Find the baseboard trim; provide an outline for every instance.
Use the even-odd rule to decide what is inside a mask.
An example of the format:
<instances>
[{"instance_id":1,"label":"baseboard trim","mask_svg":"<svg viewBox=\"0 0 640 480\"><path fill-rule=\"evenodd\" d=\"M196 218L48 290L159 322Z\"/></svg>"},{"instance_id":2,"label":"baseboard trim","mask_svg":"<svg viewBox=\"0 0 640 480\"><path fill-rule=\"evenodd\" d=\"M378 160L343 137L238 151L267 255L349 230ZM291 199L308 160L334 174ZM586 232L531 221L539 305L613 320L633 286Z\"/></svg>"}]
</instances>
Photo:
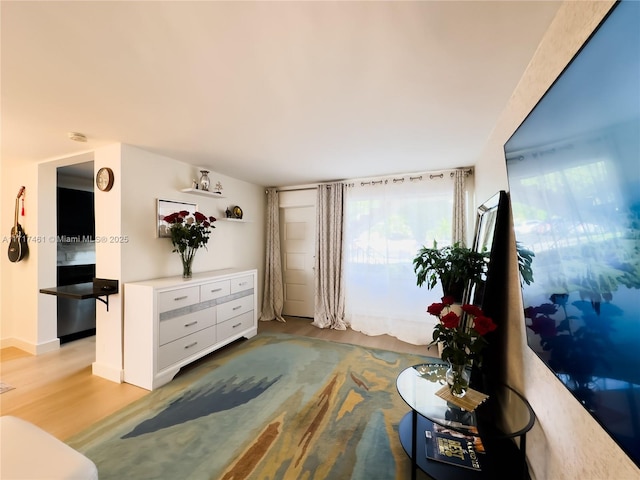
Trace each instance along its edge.
<instances>
[{"instance_id":1,"label":"baseboard trim","mask_svg":"<svg viewBox=\"0 0 640 480\"><path fill-rule=\"evenodd\" d=\"M54 351L60 348L60 340L57 338L44 343L36 344L17 338L2 339L0 343L1 348L14 347L33 355L40 355L52 351Z\"/></svg>"},{"instance_id":2,"label":"baseboard trim","mask_svg":"<svg viewBox=\"0 0 640 480\"><path fill-rule=\"evenodd\" d=\"M124 375L123 369L119 368L115 368L111 366L102 364L98 364L97 362L92 362L92 374L106 379L118 383L123 383Z\"/></svg>"}]
</instances>

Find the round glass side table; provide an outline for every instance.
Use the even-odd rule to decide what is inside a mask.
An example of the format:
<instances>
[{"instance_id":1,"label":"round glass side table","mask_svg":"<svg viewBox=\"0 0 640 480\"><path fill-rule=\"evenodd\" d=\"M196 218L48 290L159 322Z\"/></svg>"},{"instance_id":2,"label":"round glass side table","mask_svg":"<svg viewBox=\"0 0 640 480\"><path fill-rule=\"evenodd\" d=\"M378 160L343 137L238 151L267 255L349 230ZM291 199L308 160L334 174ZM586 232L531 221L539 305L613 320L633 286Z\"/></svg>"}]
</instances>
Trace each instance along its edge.
<instances>
[{"instance_id":1,"label":"round glass side table","mask_svg":"<svg viewBox=\"0 0 640 480\"><path fill-rule=\"evenodd\" d=\"M416 469L420 468L435 479L486 479L495 478L499 474L506 474L508 478L528 478L528 473L525 456L526 440L526 433L534 426L535 415L525 398L507 385L499 384L489 392L489 397L472 412L468 412L436 395L436 392L446 384L445 375L447 364L436 361L407 368L398 375L396 385L399 394L411 409L403 418L399 427L400 440L405 451L412 460L412 480L416 475ZM477 428L486 451L481 457L481 471L474 471L427 459L425 431L430 430L434 422L447 428L467 433L471 427ZM519 437L519 448L512 439Z\"/></svg>"}]
</instances>

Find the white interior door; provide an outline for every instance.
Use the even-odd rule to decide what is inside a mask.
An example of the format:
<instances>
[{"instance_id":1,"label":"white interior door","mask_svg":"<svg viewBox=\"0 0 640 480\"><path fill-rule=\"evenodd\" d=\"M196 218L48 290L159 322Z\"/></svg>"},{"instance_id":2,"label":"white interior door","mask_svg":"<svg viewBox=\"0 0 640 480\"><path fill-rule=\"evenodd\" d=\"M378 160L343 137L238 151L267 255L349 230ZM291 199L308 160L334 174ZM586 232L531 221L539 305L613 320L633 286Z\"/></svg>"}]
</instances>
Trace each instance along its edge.
<instances>
[{"instance_id":1,"label":"white interior door","mask_svg":"<svg viewBox=\"0 0 640 480\"><path fill-rule=\"evenodd\" d=\"M284 300L283 311L284 315L314 318L314 260L315 238L315 220L316 210L314 206L281 208L281 245L284 286Z\"/></svg>"}]
</instances>

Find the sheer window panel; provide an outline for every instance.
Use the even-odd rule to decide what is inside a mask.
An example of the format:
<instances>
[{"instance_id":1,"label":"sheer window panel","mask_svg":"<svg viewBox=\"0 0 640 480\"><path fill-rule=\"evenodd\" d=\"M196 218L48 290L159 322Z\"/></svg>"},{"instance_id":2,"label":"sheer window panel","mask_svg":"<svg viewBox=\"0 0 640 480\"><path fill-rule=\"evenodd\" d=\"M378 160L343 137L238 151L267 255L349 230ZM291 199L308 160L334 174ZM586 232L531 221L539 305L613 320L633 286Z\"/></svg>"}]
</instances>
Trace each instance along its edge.
<instances>
[{"instance_id":1,"label":"sheer window panel","mask_svg":"<svg viewBox=\"0 0 640 480\"><path fill-rule=\"evenodd\" d=\"M436 319L426 313L426 307L442 297L440 285L431 290L417 286L412 262L421 246L432 246L435 239L442 246L451 244L451 236L453 201L453 184L448 175L432 179L426 174L423 180L412 180L407 176L403 181L390 179L366 185L357 184L347 189L345 219L345 273L346 317L352 329L370 335L387 334L406 342L419 345L431 342Z\"/></svg>"}]
</instances>

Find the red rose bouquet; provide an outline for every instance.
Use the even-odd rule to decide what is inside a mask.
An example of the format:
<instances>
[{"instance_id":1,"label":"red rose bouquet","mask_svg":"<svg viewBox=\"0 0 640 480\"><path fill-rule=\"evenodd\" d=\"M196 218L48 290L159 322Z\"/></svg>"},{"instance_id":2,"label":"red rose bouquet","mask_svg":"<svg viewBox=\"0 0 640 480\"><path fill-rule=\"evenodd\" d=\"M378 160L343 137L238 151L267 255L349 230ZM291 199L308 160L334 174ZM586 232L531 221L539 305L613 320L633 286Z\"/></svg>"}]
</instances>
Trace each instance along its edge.
<instances>
[{"instance_id":1,"label":"red rose bouquet","mask_svg":"<svg viewBox=\"0 0 640 480\"><path fill-rule=\"evenodd\" d=\"M498 327L491 319L485 316L481 309L475 305L465 304L461 306L462 314L457 314L452 308L454 301L453 297L443 297L441 303L433 303L427 309L428 313L439 318L439 322L434 329L432 344L442 343L443 348L441 355L442 359L454 365L462 365L467 364L472 360L480 360L481 351L488 344L484 336Z\"/></svg>"},{"instance_id":2,"label":"red rose bouquet","mask_svg":"<svg viewBox=\"0 0 640 480\"><path fill-rule=\"evenodd\" d=\"M216 227L212 223L216 221L216 218L207 216L197 211L192 214L185 210L164 216L163 220L169 224L169 230L172 242L174 248L173 252L178 252L181 257L183 265L183 276L187 278L192 276L192 262L198 248L205 247L209 240L211 229Z\"/></svg>"}]
</instances>

